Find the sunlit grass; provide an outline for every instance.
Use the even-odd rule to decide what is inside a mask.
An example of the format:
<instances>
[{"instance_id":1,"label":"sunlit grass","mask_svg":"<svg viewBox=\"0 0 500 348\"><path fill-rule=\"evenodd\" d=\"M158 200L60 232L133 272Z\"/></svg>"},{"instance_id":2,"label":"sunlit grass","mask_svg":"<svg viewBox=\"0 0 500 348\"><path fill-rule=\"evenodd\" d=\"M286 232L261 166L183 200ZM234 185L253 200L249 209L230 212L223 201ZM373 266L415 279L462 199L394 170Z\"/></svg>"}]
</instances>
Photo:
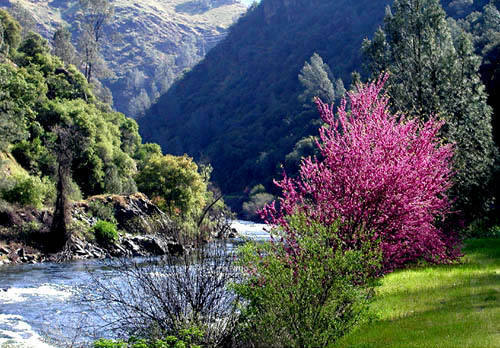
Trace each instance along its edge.
<instances>
[{"instance_id":1,"label":"sunlit grass","mask_svg":"<svg viewBox=\"0 0 500 348\"><path fill-rule=\"evenodd\" d=\"M379 318L363 326L336 344L331 348L348 347L356 348L395 347L450 348L475 347L479 348L500 347L500 239L468 240L461 264L456 265L428 267L395 272L381 279L381 286L377 288L377 296L372 309Z\"/></svg>"}]
</instances>

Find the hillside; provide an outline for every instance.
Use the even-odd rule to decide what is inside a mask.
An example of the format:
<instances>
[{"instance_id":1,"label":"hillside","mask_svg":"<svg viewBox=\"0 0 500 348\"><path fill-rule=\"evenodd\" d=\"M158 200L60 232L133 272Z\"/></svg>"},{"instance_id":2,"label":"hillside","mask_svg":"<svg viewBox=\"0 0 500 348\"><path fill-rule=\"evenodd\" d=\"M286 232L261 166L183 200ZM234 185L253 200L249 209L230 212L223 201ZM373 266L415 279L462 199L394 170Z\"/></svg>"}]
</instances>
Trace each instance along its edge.
<instances>
[{"instance_id":1,"label":"hillside","mask_svg":"<svg viewBox=\"0 0 500 348\"><path fill-rule=\"evenodd\" d=\"M263 0L258 6L254 7L232 27L226 39L208 53L205 59L188 73L166 93L140 122L142 134L145 140L159 142L165 151L178 154L186 152L196 158L210 161L214 167L214 178L226 193L241 192L259 182L270 183L270 177L281 172L276 166L303 136L314 133L318 126L316 112L303 109L297 97L302 91L297 77L306 60L316 51L330 67L335 77L340 77L348 84L351 72L361 66L360 48L363 38L371 34L382 21L386 4L391 1L371 1L289 0Z\"/></svg>"},{"instance_id":2,"label":"hillside","mask_svg":"<svg viewBox=\"0 0 500 348\"><path fill-rule=\"evenodd\" d=\"M184 70L192 67L219 41L225 36L228 27L246 10L246 6L236 0L142 0L136 1L114 0L115 12L115 19L107 31L114 39L103 51L104 59L115 76L103 82L111 89L114 99L114 108L131 116L137 116L161 93L165 92L173 81L181 75ZM37 25L37 30L47 38L51 38L59 24L70 25L75 45L77 33L76 13L78 1L46 0L1 0L0 7L8 7L16 1L31 13Z\"/></svg>"},{"instance_id":3,"label":"hillside","mask_svg":"<svg viewBox=\"0 0 500 348\"><path fill-rule=\"evenodd\" d=\"M391 4L390 0L377 1L283 0L264 0L254 6L231 28L228 36L206 56L204 60L189 72L164 95L158 101L139 122L144 140L160 143L165 151L177 154L188 153L197 159L211 162L214 167L214 178L227 194L240 194L258 183L263 183L268 189L272 188L271 179L281 175L280 163L285 163L286 155L292 152L297 141L305 136L317 133L319 121L314 108L304 106L297 98L304 90L297 76L306 62L316 51L330 68L334 79L342 78L347 88L350 83L352 71L363 71L360 48L364 38L372 36L375 30L382 22L386 5ZM457 18L463 18L472 11L480 9L488 0L473 1L445 0L441 2L449 14Z\"/></svg>"}]
</instances>

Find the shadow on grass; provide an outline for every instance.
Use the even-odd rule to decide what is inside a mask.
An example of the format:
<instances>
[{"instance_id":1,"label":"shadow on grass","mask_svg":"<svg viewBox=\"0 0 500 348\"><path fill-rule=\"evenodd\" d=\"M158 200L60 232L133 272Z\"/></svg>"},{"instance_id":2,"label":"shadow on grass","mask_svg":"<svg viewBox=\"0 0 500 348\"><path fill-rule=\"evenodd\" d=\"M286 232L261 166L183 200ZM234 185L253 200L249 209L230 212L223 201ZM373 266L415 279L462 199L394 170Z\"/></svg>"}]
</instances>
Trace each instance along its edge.
<instances>
[{"instance_id":1,"label":"shadow on grass","mask_svg":"<svg viewBox=\"0 0 500 348\"><path fill-rule=\"evenodd\" d=\"M479 348L500 347L500 239L467 240L464 250L465 256L461 264L454 265L434 266L418 269L398 271L384 279L380 287L381 293L374 304L374 310L379 310L381 318L362 327L331 347L372 348L394 348L398 347L441 348L470 347Z\"/></svg>"},{"instance_id":2,"label":"shadow on grass","mask_svg":"<svg viewBox=\"0 0 500 348\"><path fill-rule=\"evenodd\" d=\"M380 320L360 328L345 339L332 347L338 348L342 347L359 348L419 347L423 348L440 347L454 348L459 347L475 347L479 348L500 347L496 340L499 334L499 326L498 321L500 313L498 295L494 295L489 291L477 293L470 298L466 295L456 296L445 303L436 308L420 312L413 312L399 318Z\"/></svg>"}]
</instances>

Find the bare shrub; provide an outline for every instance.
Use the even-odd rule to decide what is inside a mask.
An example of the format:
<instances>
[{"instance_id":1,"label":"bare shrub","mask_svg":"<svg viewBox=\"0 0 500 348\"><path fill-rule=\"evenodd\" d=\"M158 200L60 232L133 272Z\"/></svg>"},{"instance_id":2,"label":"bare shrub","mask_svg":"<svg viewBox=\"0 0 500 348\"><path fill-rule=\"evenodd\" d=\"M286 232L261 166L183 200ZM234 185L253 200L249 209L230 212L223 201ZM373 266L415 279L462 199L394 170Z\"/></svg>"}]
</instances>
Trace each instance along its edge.
<instances>
[{"instance_id":1,"label":"bare shrub","mask_svg":"<svg viewBox=\"0 0 500 348\"><path fill-rule=\"evenodd\" d=\"M234 263L234 256L228 244L221 241L205 243L201 237L191 242L195 247L180 255L170 254L160 258L132 259L116 259L107 261L108 270L104 273L100 272L90 272L92 281L82 294L82 299L91 311L102 319L102 323L98 325L101 332L112 332L113 337L126 338L132 335L147 338L158 338L177 334L182 330L195 327L203 331L203 346L212 347L225 347L233 345L239 313L237 306L238 298L229 288L230 284L236 282L239 274ZM229 221L221 215L213 225L222 234L227 230Z\"/></svg>"}]
</instances>

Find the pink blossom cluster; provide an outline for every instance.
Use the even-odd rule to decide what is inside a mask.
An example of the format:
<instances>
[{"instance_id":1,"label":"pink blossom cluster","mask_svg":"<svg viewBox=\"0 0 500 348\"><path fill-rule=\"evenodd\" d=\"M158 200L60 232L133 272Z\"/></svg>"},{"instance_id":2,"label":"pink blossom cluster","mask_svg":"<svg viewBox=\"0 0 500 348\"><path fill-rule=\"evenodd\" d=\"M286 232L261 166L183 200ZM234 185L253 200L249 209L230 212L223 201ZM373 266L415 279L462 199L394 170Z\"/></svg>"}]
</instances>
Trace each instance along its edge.
<instances>
[{"instance_id":1,"label":"pink blossom cluster","mask_svg":"<svg viewBox=\"0 0 500 348\"><path fill-rule=\"evenodd\" d=\"M282 189L282 196L278 201L266 206L261 212L262 217L270 224L283 227L287 231L287 216L301 212L312 220L328 225L341 220L340 237L346 241L352 241L352 236L361 229L371 232L370 238L378 240L382 249L384 270L388 271L422 260L433 262L447 262L458 255L457 239L439 227L450 212L451 205L446 191L451 187L453 146L441 142L438 133L443 123L432 118L425 123L399 115L392 115L388 109L389 99L381 93L388 76L384 75L377 81L370 84L359 85L356 91L347 94L335 115L332 107L316 100L317 107L326 126L320 128L320 139L317 143L323 159L303 158L298 178L291 178L286 175L276 185ZM288 235L289 245L293 245L293 235Z\"/></svg>"}]
</instances>

